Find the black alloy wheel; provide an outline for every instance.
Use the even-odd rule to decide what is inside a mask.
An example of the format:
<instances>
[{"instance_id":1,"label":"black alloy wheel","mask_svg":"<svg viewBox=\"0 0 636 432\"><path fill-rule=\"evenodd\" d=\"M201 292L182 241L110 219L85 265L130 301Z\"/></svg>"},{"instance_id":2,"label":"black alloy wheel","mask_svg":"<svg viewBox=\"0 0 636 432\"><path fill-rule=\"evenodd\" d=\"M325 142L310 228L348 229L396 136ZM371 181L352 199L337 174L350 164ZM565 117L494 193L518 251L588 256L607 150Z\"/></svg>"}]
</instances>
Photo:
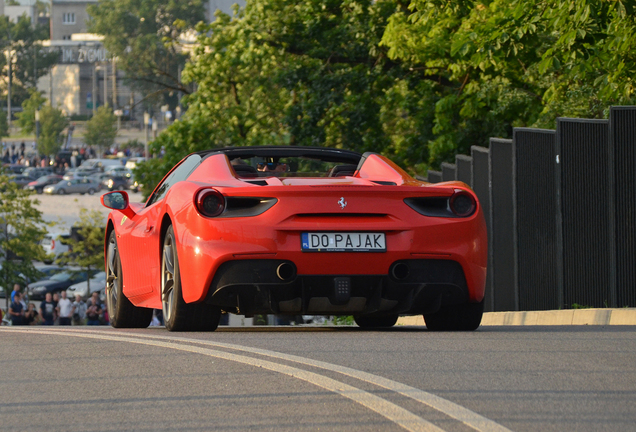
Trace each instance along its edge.
<instances>
[{"instance_id":1,"label":"black alloy wheel","mask_svg":"<svg viewBox=\"0 0 636 432\"><path fill-rule=\"evenodd\" d=\"M161 259L161 290L164 320L166 328L170 331L214 331L218 327L221 311L219 307L203 303L195 303L189 304L183 301L179 262L173 226L169 226L165 235Z\"/></svg>"},{"instance_id":2,"label":"black alloy wheel","mask_svg":"<svg viewBox=\"0 0 636 432\"><path fill-rule=\"evenodd\" d=\"M108 238L107 249L106 272L106 298L110 322L113 327L118 328L146 328L151 323L153 310L149 308L137 307L133 305L123 292L123 279L120 256L118 250L115 231L113 229Z\"/></svg>"}]
</instances>

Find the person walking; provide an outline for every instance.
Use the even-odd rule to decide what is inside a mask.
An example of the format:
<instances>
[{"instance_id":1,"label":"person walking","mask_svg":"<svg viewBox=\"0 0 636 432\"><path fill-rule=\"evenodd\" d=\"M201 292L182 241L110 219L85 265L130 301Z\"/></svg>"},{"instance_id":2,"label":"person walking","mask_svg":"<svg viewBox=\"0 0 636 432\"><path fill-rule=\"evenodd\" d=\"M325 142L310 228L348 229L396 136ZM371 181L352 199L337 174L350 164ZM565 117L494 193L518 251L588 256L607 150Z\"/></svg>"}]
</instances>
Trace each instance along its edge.
<instances>
[{"instance_id":1,"label":"person walking","mask_svg":"<svg viewBox=\"0 0 636 432\"><path fill-rule=\"evenodd\" d=\"M24 308L21 302L21 295L18 291L13 297L14 300L12 301L9 309L9 313L12 325L16 326L17 325L23 325L23 318L25 313Z\"/></svg>"},{"instance_id":2,"label":"person walking","mask_svg":"<svg viewBox=\"0 0 636 432\"><path fill-rule=\"evenodd\" d=\"M71 324L73 305L71 301L67 297L66 291L61 291L61 297L58 302L56 309L59 317L59 325L71 326Z\"/></svg>"},{"instance_id":3,"label":"person walking","mask_svg":"<svg viewBox=\"0 0 636 432\"><path fill-rule=\"evenodd\" d=\"M55 320L56 306L52 299L52 293L46 293L44 301L40 303L40 315L43 321L42 325L53 325Z\"/></svg>"},{"instance_id":4,"label":"person walking","mask_svg":"<svg viewBox=\"0 0 636 432\"><path fill-rule=\"evenodd\" d=\"M101 302L99 298L99 292L94 292L91 298L87 304L87 310L86 314L87 318L87 325L100 325L99 317L103 312L103 307Z\"/></svg>"}]
</instances>

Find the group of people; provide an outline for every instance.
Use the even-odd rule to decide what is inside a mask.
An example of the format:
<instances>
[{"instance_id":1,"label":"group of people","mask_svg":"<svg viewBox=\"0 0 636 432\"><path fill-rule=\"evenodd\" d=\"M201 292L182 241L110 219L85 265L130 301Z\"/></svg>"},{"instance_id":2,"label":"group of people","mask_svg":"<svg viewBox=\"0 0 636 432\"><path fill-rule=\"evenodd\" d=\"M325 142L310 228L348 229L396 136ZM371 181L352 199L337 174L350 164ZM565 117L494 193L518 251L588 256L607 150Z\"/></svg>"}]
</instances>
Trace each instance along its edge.
<instances>
[{"instance_id":1,"label":"group of people","mask_svg":"<svg viewBox=\"0 0 636 432\"><path fill-rule=\"evenodd\" d=\"M108 324L108 313L105 305L101 302L98 292L94 292L90 299L85 303L82 299L78 294L74 302L67 298L66 290L56 294L46 293L45 298L41 303L38 311L33 303L28 302L20 291L20 284L15 284L11 296L11 302L8 312L8 318L13 325L84 325L95 325Z\"/></svg>"}]
</instances>

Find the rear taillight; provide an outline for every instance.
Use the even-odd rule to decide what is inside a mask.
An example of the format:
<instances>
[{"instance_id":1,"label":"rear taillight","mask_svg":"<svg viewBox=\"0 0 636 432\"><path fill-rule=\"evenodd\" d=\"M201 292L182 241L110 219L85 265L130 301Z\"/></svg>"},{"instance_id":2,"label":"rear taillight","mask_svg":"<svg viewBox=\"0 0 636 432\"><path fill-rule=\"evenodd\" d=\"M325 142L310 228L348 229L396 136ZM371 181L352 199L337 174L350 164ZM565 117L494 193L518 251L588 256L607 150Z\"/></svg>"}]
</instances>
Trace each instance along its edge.
<instances>
[{"instance_id":1,"label":"rear taillight","mask_svg":"<svg viewBox=\"0 0 636 432\"><path fill-rule=\"evenodd\" d=\"M55 241L53 238L51 241L51 250L54 250L55 248Z\"/></svg>"},{"instance_id":2,"label":"rear taillight","mask_svg":"<svg viewBox=\"0 0 636 432\"><path fill-rule=\"evenodd\" d=\"M197 193L195 200L195 204L198 211L203 215L207 217L216 217L224 212L226 204L224 196L221 193L214 189L203 189Z\"/></svg>"},{"instance_id":3,"label":"rear taillight","mask_svg":"<svg viewBox=\"0 0 636 432\"><path fill-rule=\"evenodd\" d=\"M475 200L472 195L464 191L457 191L451 196L449 204L451 209L456 216L463 217L467 217L473 214L476 208L476 204Z\"/></svg>"}]
</instances>

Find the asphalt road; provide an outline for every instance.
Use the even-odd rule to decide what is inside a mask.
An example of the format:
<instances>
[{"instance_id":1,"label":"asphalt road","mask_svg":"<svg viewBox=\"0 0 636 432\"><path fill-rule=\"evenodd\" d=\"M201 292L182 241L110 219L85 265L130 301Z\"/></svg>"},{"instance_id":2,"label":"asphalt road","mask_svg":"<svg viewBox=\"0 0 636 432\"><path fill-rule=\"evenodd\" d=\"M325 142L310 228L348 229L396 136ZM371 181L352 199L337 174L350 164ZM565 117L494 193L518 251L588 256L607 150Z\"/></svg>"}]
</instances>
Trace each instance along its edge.
<instances>
[{"instance_id":1,"label":"asphalt road","mask_svg":"<svg viewBox=\"0 0 636 432\"><path fill-rule=\"evenodd\" d=\"M379 431L407 430L464 431L636 431L636 327L607 326L534 327L483 327L473 333L432 333L418 327L400 327L387 331L365 331L355 328L226 328L213 333L170 333L161 328L122 331L105 328L2 327L0 333L1 382L0 429L4 431L130 430Z\"/></svg>"}]
</instances>

